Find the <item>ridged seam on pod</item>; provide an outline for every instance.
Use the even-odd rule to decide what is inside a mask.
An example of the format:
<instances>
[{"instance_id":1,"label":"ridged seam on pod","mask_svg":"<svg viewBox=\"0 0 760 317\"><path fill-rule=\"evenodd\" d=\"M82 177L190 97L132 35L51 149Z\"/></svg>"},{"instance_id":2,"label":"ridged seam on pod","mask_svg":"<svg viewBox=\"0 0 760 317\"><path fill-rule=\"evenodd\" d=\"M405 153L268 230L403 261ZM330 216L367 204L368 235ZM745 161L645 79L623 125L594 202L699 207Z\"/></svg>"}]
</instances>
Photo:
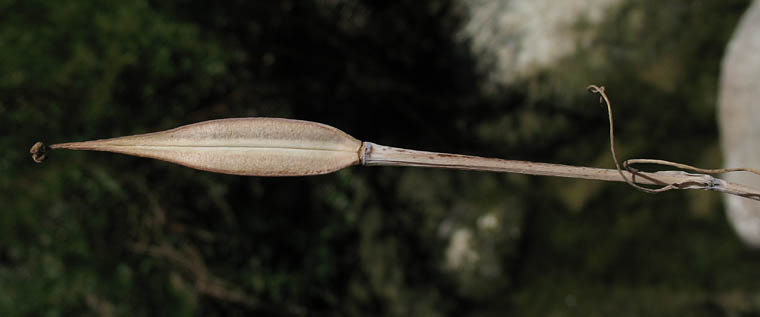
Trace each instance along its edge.
<instances>
[{"instance_id":1,"label":"ridged seam on pod","mask_svg":"<svg viewBox=\"0 0 760 317\"><path fill-rule=\"evenodd\" d=\"M352 165L358 164L362 142L334 127L314 122L277 118L233 118L207 121L183 126L173 129L159 132L99 140L58 144L50 145L51 149L64 149L105 151L158 159L202 170L229 174L253 176L303 176L330 173Z\"/></svg>"}]
</instances>

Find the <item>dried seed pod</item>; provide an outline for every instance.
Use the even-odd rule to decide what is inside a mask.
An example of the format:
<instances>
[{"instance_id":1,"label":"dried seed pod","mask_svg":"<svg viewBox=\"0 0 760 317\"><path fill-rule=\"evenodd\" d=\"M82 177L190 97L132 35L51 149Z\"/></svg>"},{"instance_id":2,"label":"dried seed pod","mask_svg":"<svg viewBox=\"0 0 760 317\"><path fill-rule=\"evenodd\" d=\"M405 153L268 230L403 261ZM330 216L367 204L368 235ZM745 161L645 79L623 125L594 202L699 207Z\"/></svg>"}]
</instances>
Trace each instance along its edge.
<instances>
[{"instance_id":1,"label":"dried seed pod","mask_svg":"<svg viewBox=\"0 0 760 317\"><path fill-rule=\"evenodd\" d=\"M625 171L619 167L614 152L614 142L611 107L602 87L592 86L594 92L600 93L608 107L610 123L610 147L618 169L608 169L510 160L453 154L411 150L378 145L370 142L362 142L335 128L322 124L298 120L271 118L248 118L215 120L198 123L160 132L101 140L56 144L47 148L41 143L35 144L30 151L36 163L45 159L46 149L94 150L114 152L163 160L207 171L230 174L254 176L305 176L329 173L359 163L369 166L411 166L489 171L612 181L623 181L651 193L675 189L698 189L718 191L760 201L760 190L742 185L724 181L705 174L690 174L679 171L643 172L634 169L624 163ZM744 168L706 170L662 160L640 159L625 161L629 163L654 163L706 173L721 173L725 171L749 171L760 175L759 170ZM640 187L634 184L662 185L662 188L653 190Z\"/></svg>"},{"instance_id":2,"label":"dried seed pod","mask_svg":"<svg viewBox=\"0 0 760 317\"><path fill-rule=\"evenodd\" d=\"M359 152L362 142L333 127L313 122L275 118L236 118L207 121L183 126L174 129L152 133L91 141L56 144L49 146L53 149L91 150L112 152L158 159L202 170L228 174L258 176L303 176L329 173L359 163Z\"/></svg>"}]
</instances>

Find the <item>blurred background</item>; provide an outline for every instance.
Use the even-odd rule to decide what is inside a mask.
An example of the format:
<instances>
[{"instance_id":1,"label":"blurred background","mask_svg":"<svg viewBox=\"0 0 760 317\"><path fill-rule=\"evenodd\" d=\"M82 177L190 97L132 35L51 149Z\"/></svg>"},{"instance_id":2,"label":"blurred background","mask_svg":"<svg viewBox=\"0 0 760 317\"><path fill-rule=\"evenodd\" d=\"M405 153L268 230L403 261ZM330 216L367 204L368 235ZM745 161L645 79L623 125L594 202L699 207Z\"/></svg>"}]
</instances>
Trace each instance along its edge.
<instances>
[{"instance_id":1,"label":"blurred background","mask_svg":"<svg viewBox=\"0 0 760 317\"><path fill-rule=\"evenodd\" d=\"M424 316L636 316L643 315L752 316L760 314L760 255L741 243L726 220L719 193L679 190L652 196L623 184L491 173L388 167L354 167L329 175L298 178L243 177L208 173L154 160L97 152L57 151L38 166L27 152L34 142L58 143L145 133L217 118L263 116L302 119L333 125L361 140L405 148L610 168L606 111L585 88L589 83L605 85L615 107L618 154L623 157L652 157L707 167L722 165L715 114L720 61L736 23L750 2L743 0L666 1L654 0L359 1L354 0L282 1L5 1L0 1L0 310L3 316L134 316L355 315Z\"/></svg>"}]
</instances>

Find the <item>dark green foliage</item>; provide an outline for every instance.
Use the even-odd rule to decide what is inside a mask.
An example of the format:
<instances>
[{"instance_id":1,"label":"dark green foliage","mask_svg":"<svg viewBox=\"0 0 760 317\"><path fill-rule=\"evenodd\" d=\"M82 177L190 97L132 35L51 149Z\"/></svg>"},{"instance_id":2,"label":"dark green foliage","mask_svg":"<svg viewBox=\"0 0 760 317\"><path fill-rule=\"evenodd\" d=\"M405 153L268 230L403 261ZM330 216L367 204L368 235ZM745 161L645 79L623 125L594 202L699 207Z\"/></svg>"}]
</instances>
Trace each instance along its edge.
<instances>
[{"instance_id":1,"label":"dark green foliage","mask_svg":"<svg viewBox=\"0 0 760 317\"><path fill-rule=\"evenodd\" d=\"M613 9L591 48L568 58L552 69L497 92L483 93L483 74L475 73L477 57L455 36L468 13L452 1L205 1L0 1L0 231L0 315L304 315L475 315L732 315L760 313L759 256L740 244L725 219L718 194L699 191L646 195L621 184L412 168L352 168L329 175L305 178L261 178L218 175L151 160L101 153L55 151L42 166L33 163L26 151L37 140L53 143L142 133L215 118L251 116L289 117L331 124L360 139L394 146L511 158L609 167L605 110L583 89L589 82L606 85L616 111L620 153L708 166L720 165L714 113L719 62L726 42L747 1L640 1ZM455 266L448 260L452 236L465 237L476 254Z\"/></svg>"}]
</instances>

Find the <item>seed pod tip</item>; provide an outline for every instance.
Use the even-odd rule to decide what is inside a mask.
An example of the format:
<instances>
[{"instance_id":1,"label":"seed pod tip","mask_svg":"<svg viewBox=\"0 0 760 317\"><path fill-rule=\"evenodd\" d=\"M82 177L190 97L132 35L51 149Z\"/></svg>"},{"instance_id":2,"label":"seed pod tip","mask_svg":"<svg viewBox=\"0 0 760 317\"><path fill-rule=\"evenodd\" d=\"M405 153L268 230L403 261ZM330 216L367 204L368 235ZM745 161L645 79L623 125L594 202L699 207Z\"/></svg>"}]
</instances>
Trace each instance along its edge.
<instances>
[{"instance_id":1,"label":"seed pod tip","mask_svg":"<svg viewBox=\"0 0 760 317\"><path fill-rule=\"evenodd\" d=\"M37 142L31 147L30 152L32 154L32 158L36 163L40 163L44 161L45 160L48 149L43 142Z\"/></svg>"}]
</instances>

